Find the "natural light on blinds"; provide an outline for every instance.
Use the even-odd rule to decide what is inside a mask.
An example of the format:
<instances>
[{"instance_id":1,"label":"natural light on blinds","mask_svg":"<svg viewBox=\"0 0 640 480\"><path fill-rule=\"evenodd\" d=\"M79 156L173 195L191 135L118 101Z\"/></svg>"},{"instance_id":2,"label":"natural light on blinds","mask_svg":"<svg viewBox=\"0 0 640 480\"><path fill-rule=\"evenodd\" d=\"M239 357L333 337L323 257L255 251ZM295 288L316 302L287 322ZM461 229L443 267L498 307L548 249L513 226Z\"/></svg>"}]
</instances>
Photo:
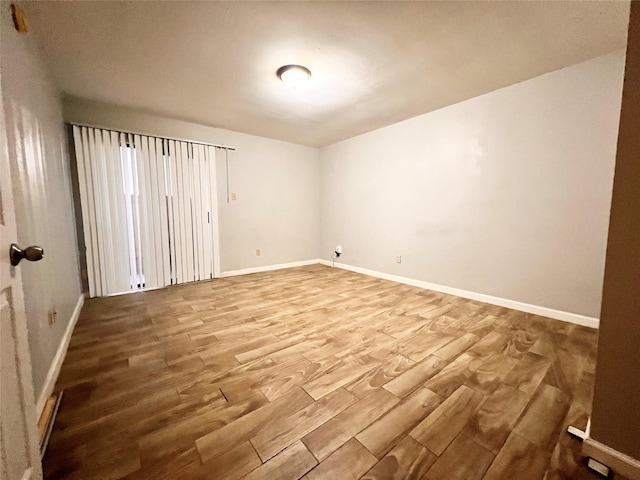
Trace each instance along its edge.
<instances>
[{"instance_id":1,"label":"natural light on blinds","mask_svg":"<svg viewBox=\"0 0 640 480\"><path fill-rule=\"evenodd\" d=\"M107 295L213 278L219 271L218 248L215 146L87 127L73 126L73 132L77 162L90 297Z\"/></svg>"}]
</instances>

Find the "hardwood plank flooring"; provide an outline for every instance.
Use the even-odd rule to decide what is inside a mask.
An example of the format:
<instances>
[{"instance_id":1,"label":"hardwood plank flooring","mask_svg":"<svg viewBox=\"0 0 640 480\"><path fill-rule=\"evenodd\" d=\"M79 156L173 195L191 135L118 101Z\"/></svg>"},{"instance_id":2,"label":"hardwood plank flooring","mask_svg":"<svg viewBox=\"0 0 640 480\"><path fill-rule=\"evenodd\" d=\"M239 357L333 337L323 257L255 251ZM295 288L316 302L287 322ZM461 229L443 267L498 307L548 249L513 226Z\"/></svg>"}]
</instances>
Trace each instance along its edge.
<instances>
[{"instance_id":1,"label":"hardwood plank flooring","mask_svg":"<svg viewBox=\"0 0 640 480\"><path fill-rule=\"evenodd\" d=\"M376 456L380 459L417 424L440 404L441 400L437 395L427 389L421 388L400 403L386 415L374 422L355 437Z\"/></svg>"},{"instance_id":2,"label":"hardwood plank flooring","mask_svg":"<svg viewBox=\"0 0 640 480\"><path fill-rule=\"evenodd\" d=\"M244 477L244 480L279 480L298 479L315 467L319 463L302 442L298 441L279 454L260 466Z\"/></svg>"},{"instance_id":3,"label":"hardwood plank flooring","mask_svg":"<svg viewBox=\"0 0 640 480\"><path fill-rule=\"evenodd\" d=\"M303 438L304 442L317 459L322 460L388 411L399 402L398 398L383 389L379 389L373 392L368 396L357 402L344 411L328 421Z\"/></svg>"},{"instance_id":4,"label":"hardwood plank flooring","mask_svg":"<svg viewBox=\"0 0 640 480\"><path fill-rule=\"evenodd\" d=\"M526 394L518 390L503 384L491 395L467 425L465 429L465 434L495 454L497 454L521 415L528 402Z\"/></svg>"},{"instance_id":5,"label":"hardwood plank flooring","mask_svg":"<svg viewBox=\"0 0 640 480\"><path fill-rule=\"evenodd\" d=\"M46 479L332 479L570 479L598 479L581 463L580 444L565 433L569 423L583 429L591 409L591 392L594 378L597 331L525 313L319 265L226 278L122 296L87 300L81 313L56 388L65 390L43 463Z\"/></svg>"},{"instance_id":6,"label":"hardwood plank flooring","mask_svg":"<svg viewBox=\"0 0 640 480\"><path fill-rule=\"evenodd\" d=\"M421 480L425 474L438 457L410 437L406 435L393 449L378 462L375 465L363 478L369 480Z\"/></svg>"},{"instance_id":7,"label":"hardwood plank flooring","mask_svg":"<svg viewBox=\"0 0 640 480\"><path fill-rule=\"evenodd\" d=\"M425 480L481 480L494 459L494 455L467 437L463 434L457 436L426 473Z\"/></svg>"},{"instance_id":8,"label":"hardwood plank flooring","mask_svg":"<svg viewBox=\"0 0 640 480\"><path fill-rule=\"evenodd\" d=\"M420 387L427 380L444 367L445 361L435 356L430 355L414 365L409 369L383 386L387 390L399 397L403 398L413 391Z\"/></svg>"},{"instance_id":9,"label":"hardwood plank flooring","mask_svg":"<svg viewBox=\"0 0 640 480\"><path fill-rule=\"evenodd\" d=\"M461 386L427 417L410 432L410 436L419 442L437 455L441 455L449 445L458 435L485 400L486 398L483 394L465 386Z\"/></svg>"},{"instance_id":10,"label":"hardwood plank flooring","mask_svg":"<svg viewBox=\"0 0 640 480\"><path fill-rule=\"evenodd\" d=\"M282 421L263 429L250 440L264 462L297 440L321 426L355 402L356 398L345 390L341 388L332 392L296 413L287 417Z\"/></svg>"},{"instance_id":11,"label":"hardwood plank flooring","mask_svg":"<svg viewBox=\"0 0 640 480\"><path fill-rule=\"evenodd\" d=\"M378 460L361 444L354 437L352 439L331 455L305 476L303 480L333 480L337 479L346 480L356 480L362 477Z\"/></svg>"}]
</instances>

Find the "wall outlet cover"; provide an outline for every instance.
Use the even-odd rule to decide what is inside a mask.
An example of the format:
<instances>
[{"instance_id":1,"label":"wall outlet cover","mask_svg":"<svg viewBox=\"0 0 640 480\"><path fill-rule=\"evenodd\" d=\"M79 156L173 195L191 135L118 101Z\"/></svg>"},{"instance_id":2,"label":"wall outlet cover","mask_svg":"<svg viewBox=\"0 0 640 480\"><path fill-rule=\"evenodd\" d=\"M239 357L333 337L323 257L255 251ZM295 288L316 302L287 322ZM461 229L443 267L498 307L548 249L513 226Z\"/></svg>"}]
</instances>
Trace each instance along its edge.
<instances>
[{"instance_id":1,"label":"wall outlet cover","mask_svg":"<svg viewBox=\"0 0 640 480\"><path fill-rule=\"evenodd\" d=\"M57 318L57 311L53 308L51 308L48 312L48 321L49 325L53 325L55 322Z\"/></svg>"},{"instance_id":2,"label":"wall outlet cover","mask_svg":"<svg viewBox=\"0 0 640 480\"><path fill-rule=\"evenodd\" d=\"M604 478L609 478L611 473L609 467L597 461L590 457L587 462L587 467L591 470Z\"/></svg>"}]
</instances>

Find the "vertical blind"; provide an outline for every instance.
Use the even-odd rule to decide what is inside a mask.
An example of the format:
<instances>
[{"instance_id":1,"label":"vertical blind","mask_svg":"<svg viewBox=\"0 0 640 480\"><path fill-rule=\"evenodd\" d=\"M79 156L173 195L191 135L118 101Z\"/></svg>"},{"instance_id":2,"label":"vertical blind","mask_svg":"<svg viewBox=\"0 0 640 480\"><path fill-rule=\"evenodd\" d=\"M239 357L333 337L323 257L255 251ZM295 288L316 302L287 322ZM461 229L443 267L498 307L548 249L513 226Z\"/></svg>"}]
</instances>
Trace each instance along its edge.
<instances>
[{"instance_id":1,"label":"vertical blind","mask_svg":"<svg viewBox=\"0 0 640 480\"><path fill-rule=\"evenodd\" d=\"M219 275L215 146L88 127L72 126L76 154L90 296L102 296L212 278Z\"/></svg>"}]
</instances>

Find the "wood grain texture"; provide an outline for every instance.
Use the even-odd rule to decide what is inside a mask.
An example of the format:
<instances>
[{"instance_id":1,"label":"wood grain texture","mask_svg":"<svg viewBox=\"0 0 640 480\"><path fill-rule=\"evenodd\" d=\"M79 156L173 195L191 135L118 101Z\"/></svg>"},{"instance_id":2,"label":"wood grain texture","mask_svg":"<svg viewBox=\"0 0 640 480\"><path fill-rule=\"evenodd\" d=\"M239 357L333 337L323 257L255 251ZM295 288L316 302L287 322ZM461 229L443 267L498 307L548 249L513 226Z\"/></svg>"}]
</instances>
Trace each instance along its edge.
<instances>
[{"instance_id":1,"label":"wood grain texture","mask_svg":"<svg viewBox=\"0 0 640 480\"><path fill-rule=\"evenodd\" d=\"M491 331L486 335L471 348L467 352L472 355L481 358L487 358L493 355L502 348L509 341L509 336L497 331Z\"/></svg>"},{"instance_id":2,"label":"wood grain texture","mask_svg":"<svg viewBox=\"0 0 640 480\"><path fill-rule=\"evenodd\" d=\"M438 357L448 361L456 357L467 350L478 341L478 336L472 333L466 333L458 337L454 340L434 351L433 354Z\"/></svg>"},{"instance_id":3,"label":"wood grain texture","mask_svg":"<svg viewBox=\"0 0 640 480\"><path fill-rule=\"evenodd\" d=\"M426 382L424 386L444 398L448 397L454 392L471 377L476 369L482 364L482 360L465 352L450 363L445 366L442 370Z\"/></svg>"},{"instance_id":4,"label":"wood grain texture","mask_svg":"<svg viewBox=\"0 0 640 480\"><path fill-rule=\"evenodd\" d=\"M207 461L242 442L247 441L262 430L272 425L276 425L290 415L312 404L313 400L301 389L298 389L279 399L241 417L197 439L195 443L203 462Z\"/></svg>"},{"instance_id":5,"label":"wood grain texture","mask_svg":"<svg viewBox=\"0 0 640 480\"><path fill-rule=\"evenodd\" d=\"M362 398L367 395L372 391L378 389L390 381L403 373L412 367L416 363L399 354L389 358L382 364L378 367L368 372L346 385L345 388L359 398Z\"/></svg>"},{"instance_id":6,"label":"wood grain texture","mask_svg":"<svg viewBox=\"0 0 640 480\"><path fill-rule=\"evenodd\" d=\"M375 464L377 460L373 455L354 438L353 438L330 456L304 477L305 480L357 480Z\"/></svg>"},{"instance_id":7,"label":"wood grain texture","mask_svg":"<svg viewBox=\"0 0 640 480\"><path fill-rule=\"evenodd\" d=\"M454 337L442 334L431 332L427 334L418 334L412 336L398 347L398 351L406 357L414 361L419 362L434 352L448 344L454 340Z\"/></svg>"},{"instance_id":8,"label":"wood grain texture","mask_svg":"<svg viewBox=\"0 0 640 480\"><path fill-rule=\"evenodd\" d=\"M462 434L457 436L440 457L436 461L429 470L424 478L426 480L481 480L494 459L493 454Z\"/></svg>"},{"instance_id":9,"label":"wood grain texture","mask_svg":"<svg viewBox=\"0 0 640 480\"><path fill-rule=\"evenodd\" d=\"M356 378L380 365L378 361L366 358L363 358L362 361L354 361L345 363L334 370L303 385L303 387L311 397L317 400L338 388L350 382Z\"/></svg>"},{"instance_id":10,"label":"wood grain texture","mask_svg":"<svg viewBox=\"0 0 640 480\"><path fill-rule=\"evenodd\" d=\"M123 296L88 300L82 309L56 388L65 390L44 461L46 479L113 479L300 478L447 478L474 478L488 466L485 478L592 479L582 463L579 444L564 433L569 423L583 428L590 413L597 332L591 329L324 266L317 265L181 285Z\"/></svg>"},{"instance_id":11,"label":"wood grain texture","mask_svg":"<svg viewBox=\"0 0 640 480\"><path fill-rule=\"evenodd\" d=\"M527 409L516 426L513 431L522 437L541 448L544 451L549 451L557 441L563 419L567 413L570 405L570 396L564 392L547 384L541 386L532 400L527 407Z\"/></svg>"},{"instance_id":12,"label":"wood grain texture","mask_svg":"<svg viewBox=\"0 0 640 480\"><path fill-rule=\"evenodd\" d=\"M519 478L523 472L527 472L528 478L542 478L546 470L549 459L549 455L537 447L515 433L511 433L502 449L500 451L484 477L485 480L500 480L512 478Z\"/></svg>"},{"instance_id":13,"label":"wood grain texture","mask_svg":"<svg viewBox=\"0 0 640 480\"><path fill-rule=\"evenodd\" d=\"M495 454L500 450L528 403L528 398L525 393L506 385L501 385L497 390L493 392L467 425L464 431L465 434L479 444Z\"/></svg>"},{"instance_id":14,"label":"wood grain texture","mask_svg":"<svg viewBox=\"0 0 640 480\"><path fill-rule=\"evenodd\" d=\"M542 381L545 377L550 367L551 362L547 358L531 353L529 353L516 364L509 373L505 380L505 384L513 386L529 395L533 395Z\"/></svg>"},{"instance_id":15,"label":"wood grain texture","mask_svg":"<svg viewBox=\"0 0 640 480\"><path fill-rule=\"evenodd\" d=\"M296 480L304 475L318 464L316 459L302 443L298 441L283 451L242 478L245 480Z\"/></svg>"},{"instance_id":16,"label":"wood grain texture","mask_svg":"<svg viewBox=\"0 0 640 480\"><path fill-rule=\"evenodd\" d=\"M250 440L263 461L267 460L297 440L301 438L334 417L355 402L356 398L341 387L308 406L276 423L272 423L262 429Z\"/></svg>"},{"instance_id":17,"label":"wood grain texture","mask_svg":"<svg viewBox=\"0 0 640 480\"><path fill-rule=\"evenodd\" d=\"M420 480L434 463L438 457L429 451L409 436L405 436L401 441L370 470L361 478L368 480Z\"/></svg>"},{"instance_id":18,"label":"wood grain texture","mask_svg":"<svg viewBox=\"0 0 640 480\"><path fill-rule=\"evenodd\" d=\"M383 388L399 397L405 397L410 393L421 386L427 380L444 367L445 361L435 356L430 355L418 362L409 369L383 386Z\"/></svg>"},{"instance_id":19,"label":"wood grain texture","mask_svg":"<svg viewBox=\"0 0 640 480\"><path fill-rule=\"evenodd\" d=\"M441 400L437 395L423 388L415 392L400 403L391 411L355 437L379 459L396 444L405 435L424 418L428 415L440 404Z\"/></svg>"},{"instance_id":20,"label":"wood grain texture","mask_svg":"<svg viewBox=\"0 0 640 480\"><path fill-rule=\"evenodd\" d=\"M305 444L318 460L322 460L376 420L396 405L400 400L382 388L373 392L368 396L354 404L325 423L303 438Z\"/></svg>"},{"instance_id":21,"label":"wood grain texture","mask_svg":"<svg viewBox=\"0 0 640 480\"><path fill-rule=\"evenodd\" d=\"M244 442L233 449L211 461L202 465L199 469L201 473L200 475L210 479L223 480L233 480L238 479L261 465L260 459L249 442Z\"/></svg>"},{"instance_id":22,"label":"wood grain texture","mask_svg":"<svg viewBox=\"0 0 640 480\"><path fill-rule=\"evenodd\" d=\"M486 395L490 395L494 390L500 386L517 361L508 355L498 353L491 356L482 362L464 382L465 385Z\"/></svg>"},{"instance_id":23,"label":"wood grain texture","mask_svg":"<svg viewBox=\"0 0 640 480\"><path fill-rule=\"evenodd\" d=\"M465 386L461 386L426 418L410 432L410 436L437 455L441 455L447 447L458 435L478 409L485 399L484 395Z\"/></svg>"}]
</instances>

